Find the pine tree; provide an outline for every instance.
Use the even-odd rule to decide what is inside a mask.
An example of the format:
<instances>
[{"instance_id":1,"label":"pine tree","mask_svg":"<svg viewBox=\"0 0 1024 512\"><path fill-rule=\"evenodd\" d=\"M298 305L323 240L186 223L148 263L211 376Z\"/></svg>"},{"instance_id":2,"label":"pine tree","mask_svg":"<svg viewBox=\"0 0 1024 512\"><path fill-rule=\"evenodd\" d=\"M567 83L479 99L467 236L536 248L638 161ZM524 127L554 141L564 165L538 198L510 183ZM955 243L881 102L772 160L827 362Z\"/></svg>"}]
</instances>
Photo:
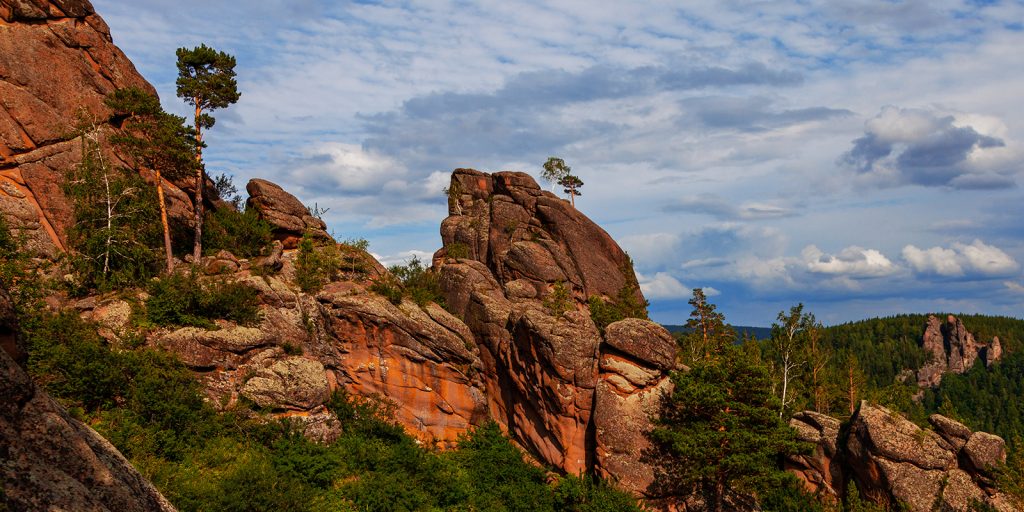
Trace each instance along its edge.
<instances>
[{"instance_id":1,"label":"pine tree","mask_svg":"<svg viewBox=\"0 0 1024 512\"><path fill-rule=\"evenodd\" d=\"M173 270L173 257L169 223L164 193L163 181L183 178L196 166L195 147L190 140L195 134L184 125L184 118L164 112L157 98L138 88L132 88L116 90L106 99L106 103L114 112L116 118L123 119L120 133L112 137L112 142L123 149L136 173L143 169L153 170L163 230L166 265L168 273Z\"/></svg>"},{"instance_id":2,"label":"pine tree","mask_svg":"<svg viewBox=\"0 0 1024 512\"><path fill-rule=\"evenodd\" d=\"M699 494L709 510L716 512L750 501L750 497L782 485L786 477L779 465L780 456L807 451L809 447L797 441L795 431L776 415L779 404L771 392L769 374L746 350L733 344L735 336L699 290L694 290L694 328L701 328L701 319L707 329L707 357L696 360L690 370L672 372L673 391L664 397L650 437L654 446L653 459L656 465L655 493L683 498ZM703 327L699 339L705 339Z\"/></svg>"},{"instance_id":3,"label":"pine tree","mask_svg":"<svg viewBox=\"0 0 1024 512\"><path fill-rule=\"evenodd\" d=\"M707 357L711 351L718 351L720 347L732 344L736 338L736 333L731 327L725 324L724 315L716 310L716 306L708 302L702 289L694 288L692 297L688 302L694 308L685 325L688 331L681 339L686 357L689 363Z\"/></svg>"},{"instance_id":4,"label":"pine tree","mask_svg":"<svg viewBox=\"0 0 1024 512\"><path fill-rule=\"evenodd\" d=\"M579 190L584 184L578 176L571 174L571 168L565 163L563 159L555 157L550 157L543 166L542 176L546 181L556 183L563 187L563 192L568 195L573 206L575 197L583 195Z\"/></svg>"},{"instance_id":5,"label":"pine tree","mask_svg":"<svg viewBox=\"0 0 1024 512\"><path fill-rule=\"evenodd\" d=\"M236 103L240 97L234 70L236 61L234 57L226 53L217 51L203 44L191 50L180 48L176 52L179 75L176 83L178 96L194 107L194 114L196 174L194 215L195 229L193 256L197 262L202 255L203 190L205 183L204 168L202 164L203 130L211 128L216 121L208 112Z\"/></svg>"}]
</instances>

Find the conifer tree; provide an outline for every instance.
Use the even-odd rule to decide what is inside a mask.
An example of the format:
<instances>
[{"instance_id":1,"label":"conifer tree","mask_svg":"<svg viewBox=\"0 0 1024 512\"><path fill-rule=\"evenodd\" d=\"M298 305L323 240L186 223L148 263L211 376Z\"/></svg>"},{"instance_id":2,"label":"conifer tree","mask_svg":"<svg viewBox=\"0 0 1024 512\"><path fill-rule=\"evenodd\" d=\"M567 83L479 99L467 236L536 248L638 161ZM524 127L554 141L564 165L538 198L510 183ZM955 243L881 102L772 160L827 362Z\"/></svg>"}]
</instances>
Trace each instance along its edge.
<instances>
[{"instance_id":1,"label":"conifer tree","mask_svg":"<svg viewBox=\"0 0 1024 512\"><path fill-rule=\"evenodd\" d=\"M196 183L194 211L195 232L193 256L197 262L202 255L203 189L205 184L204 169L202 162L203 130L211 128L216 120L208 113L216 109L225 108L237 102L240 97L234 70L236 61L234 57L226 53L217 51L203 44L193 49L179 48L176 53L179 75L176 83L178 96L194 107L194 119L196 155Z\"/></svg>"},{"instance_id":2,"label":"conifer tree","mask_svg":"<svg viewBox=\"0 0 1024 512\"><path fill-rule=\"evenodd\" d=\"M563 192L568 195L574 208L574 200L576 196L580 196L583 194L578 190L585 184L578 176L571 174L571 167L565 164L563 159L555 157L550 157L543 166L542 176L546 181L556 183L563 187Z\"/></svg>"},{"instance_id":3,"label":"conifer tree","mask_svg":"<svg viewBox=\"0 0 1024 512\"><path fill-rule=\"evenodd\" d=\"M687 360L694 361L708 357L712 351L718 351L720 347L732 344L736 338L736 332L724 322L724 315L716 310L716 306L708 301L702 289L694 288L692 297L688 302L694 308L685 325L688 331L681 339Z\"/></svg>"},{"instance_id":4,"label":"conifer tree","mask_svg":"<svg viewBox=\"0 0 1024 512\"><path fill-rule=\"evenodd\" d=\"M659 494L684 498L696 495L702 498L707 510L715 512L737 508L737 503L749 502L752 496L783 486L787 478L778 463L780 456L804 452L808 447L797 441L795 431L777 416L778 402L770 391L769 377L764 367L759 365L749 356L729 342L730 336L709 337L711 347L707 357L694 362L691 370L672 372L673 391L664 397L650 437L654 446L653 458L657 473L653 491ZM725 325L720 315L708 315L695 306L694 319L704 315L720 326ZM694 303L703 304L695 290Z\"/></svg>"},{"instance_id":5,"label":"conifer tree","mask_svg":"<svg viewBox=\"0 0 1024 512\"><path fill-rule=\"evenodd\" d=\"M112 137L112 142L122 148L136 172L144 169L153 170L163 230L165 256L167 271L173 271L173 257L169 223L164 193L163 181L184 178L197 164L195 160L195 147L190 140L195 134L184 125L184 118L164 112L156 97L136 87L114 91L106 100L106 104L114 111L116 118L123 118L120 133Z\"/></svg>"}]
</instances>

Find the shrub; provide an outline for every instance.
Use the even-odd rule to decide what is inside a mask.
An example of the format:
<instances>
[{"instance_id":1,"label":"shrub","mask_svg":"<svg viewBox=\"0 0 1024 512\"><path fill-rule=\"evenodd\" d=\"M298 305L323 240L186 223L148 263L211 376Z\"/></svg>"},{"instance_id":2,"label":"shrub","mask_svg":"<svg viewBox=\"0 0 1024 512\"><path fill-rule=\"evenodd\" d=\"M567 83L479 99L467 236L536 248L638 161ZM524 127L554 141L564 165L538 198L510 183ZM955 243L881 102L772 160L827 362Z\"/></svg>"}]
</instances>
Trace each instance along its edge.
<instances>
[{"instance_id":1,"label":"shrub","mask_svg":"<svg viewBox=\"0 0 1024 512\"><path fill-rule=\"evenodd\" d=\"M370 287L370 290L388 299L393 305L400 305L403 298L403 291L401 285L393 275L387 275L379 277Z\"/></svg>"},{"instance_id":2,"label":"shrub","mask_svg":"<svg viewBox=\"0 0 1024 512\"><path fill-rule=\"evenodd\" d=\"M366 274L368 270L366 264L367 251L369 247L369 242L362 238L349 238L340 243L341 255L341 263L344 270L353 274Z\"/></svg>"},{"instance_id":3,"label":"shrub","mask_svg":"<svg viewBox=\"0 0 1024 512\"><path fill-rule=\"evenodd\" d=\"M74 311L65 311L54 315L43 317L28 335L29 361L29 370L51 395L70 405L78 406L90 411L112 407L122 398L129 382L121 357L110 351L104 339L98 335L95 326L84 321Z\"/></svg>"},{"instance_id":4,"label":"shrub","mask_svg":"<svg viewBox=\"0 0 1024 512\"><path fill-rule=\"evenodd\" d=\"M555 510L571 512L641 512L641 508L637 504L635 500L627 494L610 486L605 482L594 477L567 475L560 478L554 490Z\"/></svg>"},{"instance_id":5,"label":"shrub","mask_svg":"<svg viewBox=\"0 0 1024 512\"><path fill-rule=\"evenodd\" d=\"M631 280L621 287L613 300L607 300L599 296L591 296L588 300L589 311L592 319L602 334L607 326L614 322L628 318L648 319L647 308L649 304L646 300L641 301L638 297L639 287L635 280ZM623 273L628 279L632 274L632 268L623 266Z\"/></svg>"},{"instance_id":6,"label":"shrub","mask_svg":"<svg viewBox=\"0 0 1024 512\"><path fill-rule=\"evenodd\" d=\"M396 265L389 267L389 271L398 279L402 286L403 295L408 297L419 306L424 306L429 302L433 302L443 306L445 301L443 292L440 287L437 274L424 264L418 257L414 256L406 265Z\"/></svg>"},{"instance_id":7,"label":"shrub","mask_svg":"<svg viewBox=\"0 0 1024 512\"><path fill-rule=\"evenodd\" d=\"M470 254L469 247L467 244L459 242L453 242L445 246L447 256L450 258L459 259L468 258Z\"/></svg>"},{"instance_id":8,"label":"shrub","mask_svg":"<svg viewBox=\"0 0 1024 512\"><path fill-rule=\"evenodd\" d=\"M324 247L316 247L310 234L306 233L299 242L296 260L296 281L302 291L309 293L316 293L330 280L337 278L342 263L340 253L336 245L332 244Z\"/></svg>"},{"instance_id":9,"label":"shrub","mask_svg":"<svg viewBox=\"0 0 1024 512\"><path fill-rule=\"evenodd\" d=\"M560 317L567 312L573 309L573 299L569 290L562 281L558 281L553 286L552 290L542 302L543 306L556 318Z\"/></svg>"},{"instance_id":10,"label":"shrub","mask_svg":"<svg viewBox=\"0 0 1024 512\"><path fill-rule=\"evenodd\" d=\"M272 226L267 222L259 218L255 210L249 209L240 212L230 208L220 208L207 214L204 224L203 237L203 249L206 254L214 254L220 250L226 250L239 257L249 258L266 254L273 241Z\"/></svg>"},{"instance_id":11,"label":"shrub","mask_svg":"<svg viewBox=\"0 0 1024 512\"><path fill-rule=\"evenodd\" d=\"M261 315L259 308L258 292L251 287L242 283L225 281L214 281L204 284L200 283L196 272L169 275L150 283L148 290L150 296L146 302L147 317L150 322L163 326L192 326L214 328L213 319L231 320L243 325L251 325L259 322Z\"/></svg>"}]
</instances>

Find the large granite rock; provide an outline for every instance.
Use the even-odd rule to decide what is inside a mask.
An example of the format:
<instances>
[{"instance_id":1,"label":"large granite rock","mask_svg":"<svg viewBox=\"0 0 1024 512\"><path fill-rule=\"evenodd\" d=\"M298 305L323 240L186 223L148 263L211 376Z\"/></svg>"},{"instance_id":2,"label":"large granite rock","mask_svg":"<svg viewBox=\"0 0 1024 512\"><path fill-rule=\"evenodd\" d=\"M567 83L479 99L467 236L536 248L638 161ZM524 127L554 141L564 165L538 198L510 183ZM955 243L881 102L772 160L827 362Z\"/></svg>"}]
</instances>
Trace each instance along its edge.
<instances>
[{"instance_id":1,"label":"large granite rock","mask_svg":"<svg viewBox=\"0 0 1024 512\"><path fill-rule=\"evenodd\" d=\"M251 179L246 186L249 197L246 208L254 208L261 218L272 225L275 238L283 243L286 249L294 249L298 244L304 233L308 232L316 239L323 241L333 241L326 231L326 224L320 219L311 215L307 207L293 195L289 193L276 184L262 179Z\"/></svg>"},{"instance_id":2,"label":"large granite rock","mask_svg":"<svg viewBox=\"0 0 1024 512\"><path fill-rule=\"evenodd\" d=\"M10 226L25 235L28 249L39 256L52 257L64 249L67 229L71 221L71 208L61 189L65 174L81 161L81 142L73 136L81 112L86 112L97 124L93 134L113 162L119 161L106 142L115 125L107 123L111 113L103 103L106 95L118 88L139 87L155 95L155 91L122 52L113 44L109 29L87 0L2 0L0 4L0 210ZM185 192L174 184L167 184L166 191L171 213L185 216L191 208Z\"/></svg>"},{"instance_id":3,"label":"large granite rock","mask_svg":"<svg viewBox=\"0 0 1024 512\"><path fill-rule=\"evenodd\" d=\"M0 354L0 490L0 508L7 510L64 510L106 512L135 512L174 511L173 507L112 445L86 425L74 419L31 380L8 352L16 329L13 312L9 303L0 302Z\"/></svg>"},{"instance_id":4,"label":"large granite rock","mask_svg":"<svg viewBox=\"0 0 1024 512\"><path fill-rule=\"evenodd\" d=\"M980 357L986 366L990 366L1002 357L1002 347L997 336L988 344L978 342L959 319L952 315L948 315L945 322L933 315L929 315L922 336L922 346L928 357L927 362L917 371L917 380L920 387L936 387L941 383L942 375L947 372L961 374L969 371Z\"/></svg>"},{"instance_id":5,"label":"large granite rock","mask_svg":"<svg viewBox=\"0 0 1024 512\"><path fill-rule=\"evenodd\" d=\"M861 404L844 433L840 428L838 420L810 412L799 413L790 422L802 440L814 443L816 447L812 455L789 458L785 467L800 477L810 491L837 498L843 495L845 482L852 477L863 496L877 504L889 507L903 505L913 512L938 510L965 511L979 503L1001 511L1016 510L1006 496L999 492L992 478L992 469L1006 461L1006 446L1001 438L982 432L974 432L958 422L940 415L933 415L929 419L935 430L924 430L897 413L865 402Z\"/></svg>"},{"instance_id":6,"label":"large granite rock","mask_svg":"<svg viewBox=\"0 0 1024 512\"><path fill-rule=\"evenodd\" d=\"M642 304L643 299L627 256L605 232L567 202L541 189L529 175L516 172L485 173L469 169L456 169L449 188L449 216L441 224L443 247L434 256L434 267L439 273L449 309L465 321L479 350L488 411L515 439L539 460L569 473L592 471L638 494L645 493L653 480L653 471L638 456L648 445L646 434L661 393L669 390L668 372L675 366L676 342L662 327L646 320L629 319L609 325L602 335L590 317L587 301L593 296L611 302L626 294ZM569 292L560 307L550 307L559 288Z\"/></svg>"}]
</instances>

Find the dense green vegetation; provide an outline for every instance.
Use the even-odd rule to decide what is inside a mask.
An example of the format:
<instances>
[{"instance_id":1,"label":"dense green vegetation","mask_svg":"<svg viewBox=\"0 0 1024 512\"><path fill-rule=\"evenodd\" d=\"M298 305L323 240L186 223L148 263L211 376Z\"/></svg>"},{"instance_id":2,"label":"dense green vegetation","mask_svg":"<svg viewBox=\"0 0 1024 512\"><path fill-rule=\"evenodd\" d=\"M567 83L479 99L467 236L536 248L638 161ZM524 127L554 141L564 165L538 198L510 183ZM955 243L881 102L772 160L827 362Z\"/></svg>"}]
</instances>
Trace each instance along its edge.
<instances>
[{"instance_id":1,"label":"dense green vegetation","mask_svg":"<svg viewBox=\"0 0 1024 512\"><path fill-rule=\"evenodd\" d=\"M446 303L444 294L440 286L437 273L423 263L417 256L413 256L406 265L393 265L388 268L389 275L379 276L370 289L376 293L385 297L395 305L401 304L403 298L407 298L422 307L433 302L443 307Z\"/></svg>"},{"instance_id":2,"label":"dense green vegetation","mask_svg":"<svg viewBox=\"0 0 1024 512\"><path fill-rule=\"evenodd\" d=\"M146 317L151 323L161 326L193 326L211 328L216 327L212 320L221 319L230 320L243 325L254 325L260 320L259 302L256 290L246 284L222 280L200 280L198 274L193 271L171 274L150 282L148 288L149 297L146 301Z\"/></svg>"},{"instance_id":3,"label":"dense green vegetation","mask_svg":"<svg viewBox=\"0 0 1024 512\"><path fill-rule=\"evenodd\" d=\"M342 423L342 435L330 443L314 443L303 436L297 424L267 419L244 407L218 414L203 400L199 383L188 370L170 355L147 349L119 351L96 334L96 328L71 312L45 317L30 337L30 369L51 394L113 442L181 511L357 511L492 510L603 512L639 510L630 497L588 477L551 477L548 471L527 462L493 422L464 434L456 449L442 452L422 446L391 421L392 406L381 400L336 394L328 405Z\"/></svg>"}]
</instances>

